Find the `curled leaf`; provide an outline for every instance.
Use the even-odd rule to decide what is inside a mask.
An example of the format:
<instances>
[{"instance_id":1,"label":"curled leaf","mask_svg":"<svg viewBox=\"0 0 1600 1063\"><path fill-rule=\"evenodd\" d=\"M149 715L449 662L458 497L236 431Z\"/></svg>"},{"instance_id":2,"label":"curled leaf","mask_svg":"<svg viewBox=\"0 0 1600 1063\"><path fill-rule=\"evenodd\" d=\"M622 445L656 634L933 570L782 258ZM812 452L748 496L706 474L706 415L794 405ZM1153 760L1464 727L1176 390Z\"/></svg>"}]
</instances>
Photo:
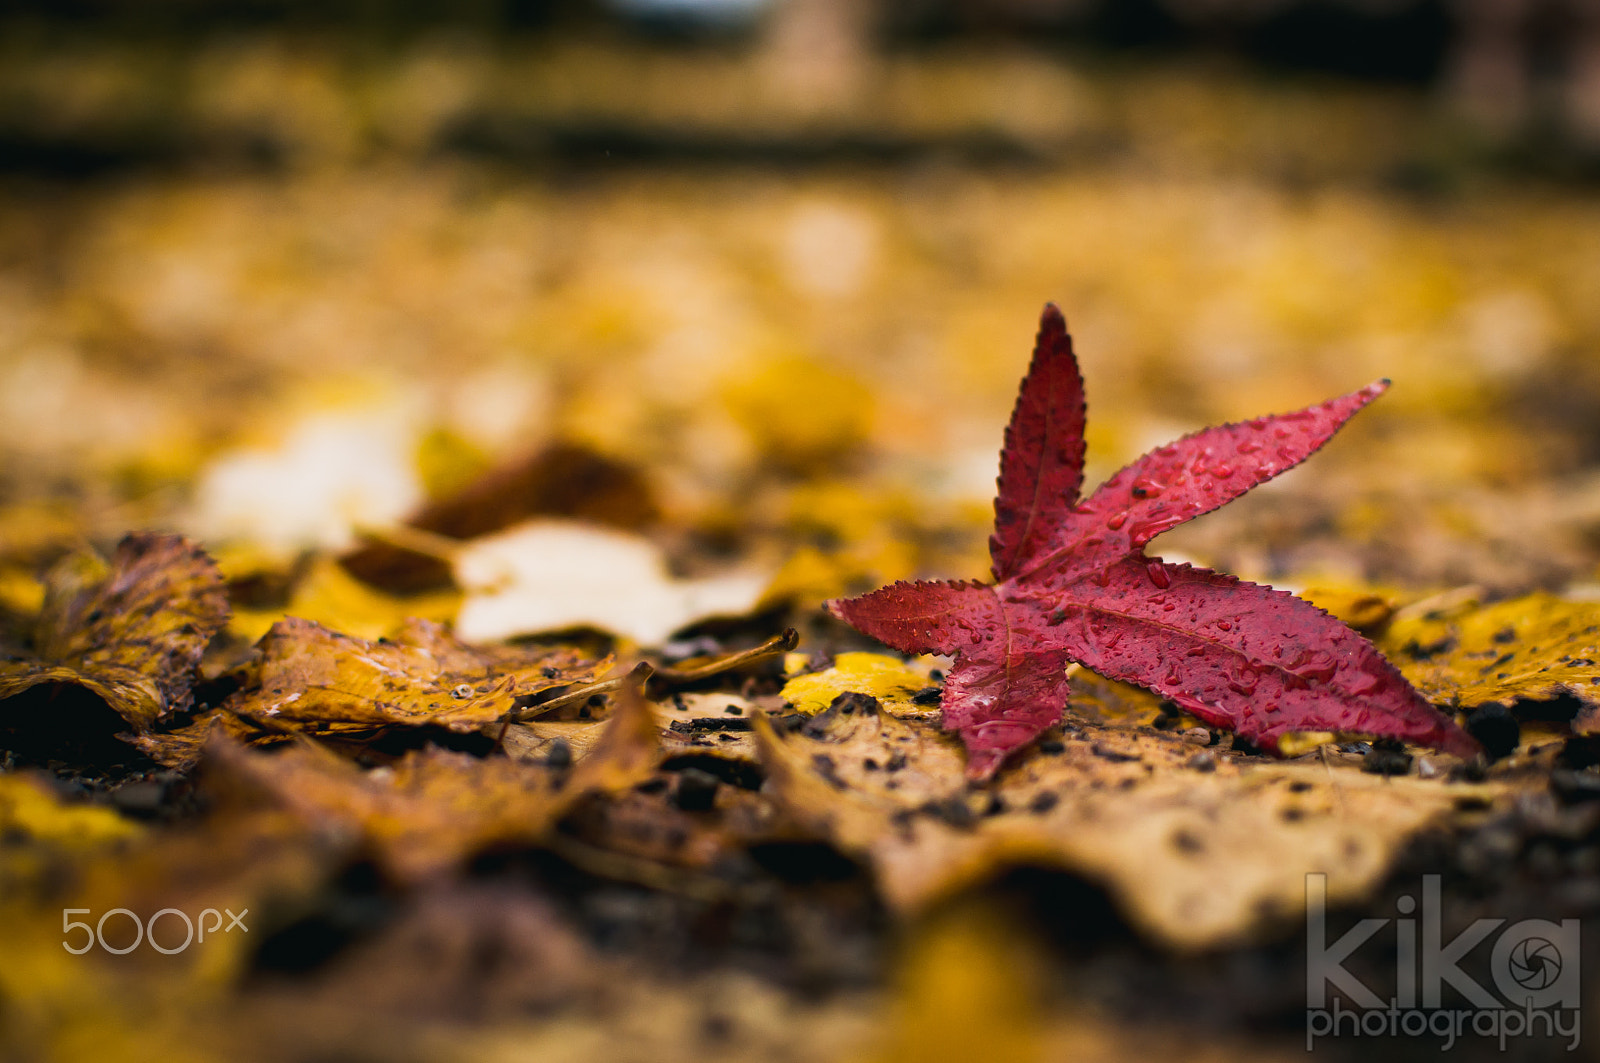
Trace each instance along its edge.
<instances>
[{"instance_id":1,"label":"curled leaf","mask_svg":"<svg viewBox=\"0 0 1600 1063\"><path fill-rule=\"evenodd\" d=\"M161 718L188 708L197 666L208 642L227 622L228 604L221 575L205 553L181 536L140 533L125 536L108 562L87 551L66 556L47 575L44 605L34 628L34 656L0 663L0 701L45 684L64 684L86 690L109 706L136 733L148 732Z\"/></svg>"},{"instance_id":2,"label":"curled leaf","mask_svg":"<svg viewBox=\"0 0 1600 1063\"><path fill-rule=\"evenodd\" d=\"M335 632L306 619L288 618L274 625L260 643L259 679L224 702L224 710L264 731L321 733L366 731L395 726L436 726L459 732L475 731L505 719L530 698L555 688L590 681L611 665L610 659L590 660L569 650L534 647L472 647L457 640L431 621L409 620L393 640L370 641Z\"/></svg>"}]
</instances>

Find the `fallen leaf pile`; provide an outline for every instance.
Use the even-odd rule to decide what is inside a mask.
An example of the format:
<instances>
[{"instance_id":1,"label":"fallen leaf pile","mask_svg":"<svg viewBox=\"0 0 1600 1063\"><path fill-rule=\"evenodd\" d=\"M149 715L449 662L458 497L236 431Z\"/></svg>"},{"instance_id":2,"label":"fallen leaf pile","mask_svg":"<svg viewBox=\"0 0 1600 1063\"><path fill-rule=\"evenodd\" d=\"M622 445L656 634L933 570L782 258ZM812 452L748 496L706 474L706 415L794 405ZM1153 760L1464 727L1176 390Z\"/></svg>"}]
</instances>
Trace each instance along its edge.
<instances>
[{"instance_id":1,"label":"fallen leaf pile","mask_svg":"<svg viewBox=\"0 0 1600 1063\"><path fill-rule=\"evenodd\" d=\"M368 772L322 748L304 745L265 759L224 741L213 750L214 768L234 785L253 785L301 817L314 829L344 826L358 833L388 871L404 882L439 874L491 845L539 842L569 808L593 792L625 790L649 777L655 763L655 722L636 690L625 694L599 738L572 772L507 758L484 758L432 748L409 752L391 766Z\"/></svg>"},{"instance_id":2,"label":"fallen leaf pile","mask_svg":"<svg viewBox=\"0 0 1600 1063\"><path fill-rule=\"evenodd\" d=\"M290 618L279 622L259 641L246 685L185 727L139 738L136 743L155 760L174 766L190 766L214 726L250 742L275 742L300 732L333 738L353 736L371 738L393 728L435 727L459 733L494 730L539 693L593 680L613 663L609 658L593 661L564 650L473 649L426 620L407 621L392 639L374 642L333 632L311 621Z\"/></svg>"},{"instance_id":3,"label":"fallen leaf pile","mask_svg":"<svg viewBox=\"0 0 1600 1063\"><path fill-rule=\"evenodd\" d=\"M129 810L138 787L194 786L208 812L144 829L108 810L64 805L44 775L0 775L0 826L22 841L0 861L0 880L11 884L9 949L32 972L60 945L41 930L38 905L137 911L217 907L261 913L261 942L232 941L195 960L185 978L236 985L244 970L267 961L336 878L363 866L413 913L327 968L329 998L426 1015L437 1009L397 970L380 978L373 955L466 947L451 935L479 932L437 906L472 895L471 906L549 939L525 960L566 980L537 990L545 1006L590 1006L613 973L557 916L519 894L473 894L481 868L543 852L577 875L691 903L764 909L786 890L765 863L789 852L800 881L866 872L865 885L894 921L914 927L1020 869L1053 869L1099 888L1135 935L1164 951L1192 956L1245 947L1291 932L1304 913L1306 873L1325 872L1334 903L1364 904L1415 840L1504 816L1538 798L1550 755L1521 749L1478 782L1448 780L1470 766L1440 755L1415 772L1359 771L1363 758L1335 745L1275 761L1142 692L1073 665L1078 693L979 787L948 721L964 689L960 661L946 678L937 658L798 651L792 630L747 649L624 668L570 645L463 642L430 620L406 620L387 638L363 640L293 616L276 622L251 650L204 674L202 629L225 644L226 605L214 565L179 536L131 536L105 561L83 551L51 569L32 657L9 665L18 678L0 713L49 713L28 691L47 683L82 687L119 716L121 741L174 770L137 769L116 784L112 799ZM1424 603L1370 616L1382 639L1436 670L1423 688L1448 705L1480 700L1443 643L1430 655L1412 644L1443 622L1469 655L1477 635L1514 607L1460 601L1440 612ZM1562 650L1570 685L1584 631L1577 607L1543 599L1513 606ZM49 1039L58 1022L35 1014L25 1036ZM53 1009L47 981L15 997ZM227 1013L248 1027L264 1014L240 1001ZM137 1000L112 967L105 993ZM182 1005L147 1001L142 1007L178 1017ZM1559 681L1527 688L1534 695L1565 689ZM132 606L107 619L107 603Z\"/></svg>"},{"instance_id":4,"label":"fallen leaf pile","mask_svg":"<svg viewBox=\"0 0 1600 1063\"><path fill-rule=\"evenodd\" d=\"M549 32L372 36L212 25L202 11L177 39L1 17L0 135L0 1058L24 1060L598 1060L1277 1059L1304 1055L1306 873L1326 873L1333 929L1404 912L1422 874L1441 874L1446 938L1484 918L1600 918L1600 302L1599 209L1582 184L1518 181L1523 154L1473 141L1409 87L1292 83L1150 59L1102 67L1047 48L1005 53L936 42L870 55L836 96L796 90L781 56L736 40L650 44ZM1072 308L1077 345L1049 312L1019 399L1010 358L1044 296ZM1225 425L1382 376L1395 378L1300 412ZM1393 954L1358 975L1391 995ZM997 500L993 432L1011 411ZM919 582L991 566L990 584ZM184 916L208 929L181 950Z\"/></svg>"}]
</instances>

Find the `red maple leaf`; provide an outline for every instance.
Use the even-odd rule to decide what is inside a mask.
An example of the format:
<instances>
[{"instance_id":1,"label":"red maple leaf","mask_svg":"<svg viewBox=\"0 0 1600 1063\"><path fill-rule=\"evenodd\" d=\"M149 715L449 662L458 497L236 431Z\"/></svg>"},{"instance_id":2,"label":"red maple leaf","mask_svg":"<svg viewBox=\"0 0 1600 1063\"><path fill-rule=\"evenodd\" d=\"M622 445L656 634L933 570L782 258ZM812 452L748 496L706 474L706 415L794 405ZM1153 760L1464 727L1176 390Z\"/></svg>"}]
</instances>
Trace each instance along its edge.
<instances>
[{"instance_id":1,"label":"red maple leaf","mask_svg":"<svg viewBox=\"0 0 1600 1063\"><path fill-rule=\"evenodd\" d=\"M1081 502L1085 409L1083 386L1064 319L1054 305L1045 306L1032 361L1004 439L990 548L994 582L900 582L859 597L828 602L831 613L902 652L955 655L943 698L944 729L958 731L968 752L968 776L983 780L1060 717L1069 691L1064 666L1072 659L1105 676L1153 689L1194 715L1275 751L1279 737L1290 731L1342 731L1401 738L1468 757L1479 750L1476 741L1419 695L1371 643L1336 619L1301 598L1224 574L1147 557L1142 548L1155 536L1227 502L1301 462L1323 445L1346 420L1388 388L1388 380L1304 410L1206 429L1140 457Z\"/></svg>"}]
</instances>

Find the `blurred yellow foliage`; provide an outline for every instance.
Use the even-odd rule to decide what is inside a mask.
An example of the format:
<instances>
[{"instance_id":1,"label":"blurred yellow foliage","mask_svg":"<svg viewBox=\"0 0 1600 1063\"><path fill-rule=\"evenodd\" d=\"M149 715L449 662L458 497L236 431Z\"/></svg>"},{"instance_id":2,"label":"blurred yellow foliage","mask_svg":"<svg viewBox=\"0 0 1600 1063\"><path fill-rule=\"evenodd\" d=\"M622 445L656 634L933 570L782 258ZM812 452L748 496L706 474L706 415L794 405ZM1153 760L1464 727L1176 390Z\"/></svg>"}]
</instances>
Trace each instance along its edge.
<instances>
[{"instance_id":1,"label":"blurred yellow foliage","mask_svg":"<svg viewBox=\"0 0 1600 1063\"><path fill-rule=\"evenodd\" d=\"M144 829L108 808L65 804L44 777L26 773L0 774L0 833L67 853L80 853L136 838L143 834Z\"/></svg>"},{"instance_id":2,"label":"blurred yellow foliage","mask_svg":"<svg viewBox=\"0 0 1600 1063\"><path fill-rule=\"evenodd\" d=\"M263 636L278 620L291 616L314 621L356 637L375 640L395 633L408 618L420 618L443 623L454 619L463 595L455 589L405 597L391 596L353 578L331 557L317 554L294 582L289 600L282 608L236 609L227 628L234 637L252 643Z\"/></svg>"},{"instance_id":3,"label":"blurred yellow foliage","mask_svg":"<svg viewBox=\"0 0 1600 1063\"><path fill-rule=\"evenodd\" d=\"M1359 631L1367 631L1381 627L1393 614L1397 604L1396 597L1377 588L1316 584L1295 592L1297 596L1303 598Z\"/></svg>"},{"instance_id":4,"label":"blurred yellow foliage","mask_svg":"<svg viewBox=\"0 0 1600 1063\"><path fill-rule=\"evenodd\" d=\"M898 965L896 998L882 1047L871 1059L885 1063L964 1063L975 1060L1016 1063L1043 1059L1046 1041L1036 998L1044 968L1033 941L1020 933L1016 924L992 910L967 902L926 919L913 932Z\"/></svg>"},{"instance_id":5,"label":"blurred yellow foliage","mask_svg":"<svg viewBox=\"0 0 1600 1063\"><path fill-rule=\"evenodd\" d=\"M868 387L852 375L800 355L784 355L760 360L726 381L721 390L722 401L742 429L750 436L762 457L788 470L809 471L828 468L866 443L872 429L873 396Z\"/></svg>"}]
</instances>

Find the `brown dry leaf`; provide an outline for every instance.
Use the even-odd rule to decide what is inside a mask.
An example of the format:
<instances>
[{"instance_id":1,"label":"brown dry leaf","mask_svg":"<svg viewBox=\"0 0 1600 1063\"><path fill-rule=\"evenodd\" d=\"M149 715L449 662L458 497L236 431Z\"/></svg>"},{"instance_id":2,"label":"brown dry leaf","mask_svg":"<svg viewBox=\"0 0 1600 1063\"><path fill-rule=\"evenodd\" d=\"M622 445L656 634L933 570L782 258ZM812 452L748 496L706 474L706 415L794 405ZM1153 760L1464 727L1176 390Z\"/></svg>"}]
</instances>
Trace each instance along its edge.
<instances>
[{"instance_id":1,"label":"brown dry leaf","mask_svg":"<svg viewBox=\"0 0 1600 1063\"><path fill-rule=\"evenodd\" d=\"M747 667L794 650L799 642L799 634L794 628L789 628L753 648L712 656L696 657L657 667L654 671L656 689L685 687L726 672Z\"/></svg>"},{"instance_id":2,"label":"brown dry leaf","mask_svg":"<svg viewBox=\"0 0 1600 1063\"><path fill-rule=\"evenodd\" d=\"M513 759L530 762L543 761L548 758L556 742L564 742L572 762L576 763L593 753L605 731L610 718L600 719L556 720L535 719L524 723L508 724L500 740L502 750Z\"/></svg>"},{"instance_id":3,"label":"brown dry leaf","mask_svg":"<svg viewBox=\"0 0 1600 1063\"><path fill-rule=\"evenodd\" d=\"M715 693L687 693L649 704L651 734L659 740L658 759L682 767L693 766L735 784L718 787L710 809L686 813L672 799L673 773L656 776L665 785L646 791L615 792L610 801L586 803L567 823L574 835L557 849L564 858L595 873L667 890L716 898L724 896L728 887L719 880L688 880L677 869L707 870L739 857L751 841L772 841L775 827L771 802L757 792L763 778L750 721L758 710L742 697ZM501 744L508 754L525 761L547 763L561 742L566 746L561 758L582 766L603 749L611 720L540 720L509 726Z\"/></svg>"},{"instance_id":4,"label":"brown dry leaf","mask_svg":"<svg viewBox=\"0 0 1600 1063\"><path fill-rule=\"evenodd\" d=\"M659 760L658 729L651 705L636 686L630 684L623 687L615 699L613 710L590 755L574 769L571 788L580 791L619 792L648 777Z\"/></svg>"},{"instance_id":5,"label":"brown dry leaf","mask_svg":"<svg viewBox=\"0 0 1600 1063\"><path fill-rule=\"evenodd\" d=\"M601 876L717 901L742 893L748 898L759 897L766 887L739 881L736 869L747 864L752 845L792 840L792 834L765 795L740 785L718 785L710 807L686 812L676 804L670 774L660 778L669 786L617 794L610 801L587 803L566 821L557 853L572 863Z\"/></svg>"},{"instance_id":6,"label":"brown dry leaf","mask_svg":"<svg viewBox=\"0 0 1600 1063\"><path fill-rule=\"evenodd\" d=\"M656 728L646 703L635 690L624 693L589 757L569 772L502 757L481 758L434 748L411 752L391 766L368 771L309 741L278 755L256 753L229 741L218 742L207 750L225 784L234 779L267 791L278 802L319 828L343 827L355 830L369 843L380 861L398 878L414 882L443 872L494 843L535 843L587 793L623 791L650 775L657 761Z\"/></svg>"},{"instance_id":7,"label":"brown dry leaf","mask_svg":"<svg viewBox=\"0 0 1600 1063\"><path fill-rule=\"evenodd\" d=\"M672 756L687 755L708 757L721 761L746 764L758 771L759 759L753 731L753 719L761 711L751 701L740 696L714 692L676 694L670 701L657 704L657 719L663 730L663 748Z\"/></svg>"},{"instance_id":8,"label":"brown dry leaf","mask_svg":"<svg viewBox=\"0 0 1600 1063\"><path fill-rule=\"evenodd\" d=\"M510 756L524 760L543 760L548 756L554 743L566 743L566 755L575 764L595 751L610 721L610 710L601 710L600 715L594 717L586 704L580 707L578 718L563 718L563 712L556 711L530 719L508 723L500 737L501 748ZM595 688L586 686L576 693L583 693ZM652 713L659 714L659 707L652 704Z\"/></svg>"},{"instance_id":9,"label":"brown dry leaf","mask_svg":"<svg viewBox=\"0 0 1600 1063\"><path fill-rule=\"evenodd\" d=\"M569 1008L558 1016L525 1015L515 1023L446 1026L423 1031L409 1043L426 1045L431 1051L424 1058L445 1063L591 1063L596 1060L645 1061L652 1063L733 1063L744 1060L795 1063L836 1063L858 1059L876 1024L877 995L868 991L799 995L769 977L721 965L677 977L652 977L642 965L632 965L610 974L605 1000L594 1008ZM370 1054L371 1022L342 1045L344 1056Z\"/></svg>"},{"instance_id":10,"label":"brown dry leaf","mask_svg":"<svg viewBox=\"0 0 1600 1063\"><path fill-rule=\"evenodd\" d=\"M1379 645L1409 681L1433 702L1467 709L1490 702L1508 703L1520 698L1547 699L1569 693L1591 706L1600 705L1600 603L1569 600L1545 593L1537 593L1481 607L1466 607L1395 618L1381 636Z\"/></svg>"},{"instance_id":11,"label":"brown dry leaf","mask_svg":"<svg viewBox=\"0 0 1600 1063\"><path fill-rule=\"evenodd\" d=\"M750 773L758 775L760 762L752 730L752 718L759 710L744 697L719 693L674 694L669 701L649 703L664 757L691 756L747 767ZM608 719L553 720L539 719L508 725L501 739L501 746L511 757L527 761L544 761L560 743L564 743L566 755L576 764L593 754L606 730Z\"/></svg>"},{"instance_id":12,"label":"brown dry leaf","mask_svg":"<svg viewBox=\"0 0 1600 1063\"><path fill-rule=\"evenodd\" d=\"M130 737L132 744L152 760L167 767L186 771L198 764L213 733L220 733L245 744L277 743L290 740L291 736L281 731L259 729L222 708L199 714L193 721L183 727Z\"/></svg>"},{"instance_id":13,"label":"brown dry leaf","mask_svg":"<svg viewBox=\"0 0 1600 1063\"><path fill-rule=\"evenodd\" d=\"M1386 778L1316 761L1262 762L1203 751L1178 736L1143 728L1068 727L1060 754L1034 753L1002 777L992 791L967 792L959 744L932 724L884 715L868 698L841 703L785 737L762 717L755 726L771 789L781 808L849 853L871 861L890 907L913 912L1011 865L1058 866L1106 886L1134 925L1171 948L1193 950L1243 942L1303 910L1306 872L1327 871L1330 898L1357 901L1377 886L1396 852L1419 830L1446 819L1461 800L1510 799L1504 785L1465 787L1410 777Z\"/></svg>"},{"instance_id":14,"label":"brown dry leaf","mask_svg":"<svg viewBox=\"0 0 1600 1063\"><path fill-rule=\"evenodd\" d=\"M194 673L207 643L227 622L228 604L220 573L204 552L180 536L137 533L124 537L109 562L87 551L65 557L47 575L45 600L34 634L35 658L0 663L0 700L44 683L80 685L101 698L137 732L148 731L160 717L189 707Z\"/></svg>"},{"instance_id":15,"label":"brown dry leaf","mask_svg":"<svg viewBox=\"0 0 1600 1063\"><path fill-rule=\"evenodd\" d=\"M260 643L259 677L253 685L230 696L222 708L263 731L331 733L367 732L394 726L437 726L460 732L475 731L500 721L524 699L557 687L590 681L613 664L609 657L594 661L569 650L538 647L475 647L462 643L428 620L407 620L393 640L370 641L335 632L306 619L288 618L274 625Z\"/></svg>"}]
</instances>

